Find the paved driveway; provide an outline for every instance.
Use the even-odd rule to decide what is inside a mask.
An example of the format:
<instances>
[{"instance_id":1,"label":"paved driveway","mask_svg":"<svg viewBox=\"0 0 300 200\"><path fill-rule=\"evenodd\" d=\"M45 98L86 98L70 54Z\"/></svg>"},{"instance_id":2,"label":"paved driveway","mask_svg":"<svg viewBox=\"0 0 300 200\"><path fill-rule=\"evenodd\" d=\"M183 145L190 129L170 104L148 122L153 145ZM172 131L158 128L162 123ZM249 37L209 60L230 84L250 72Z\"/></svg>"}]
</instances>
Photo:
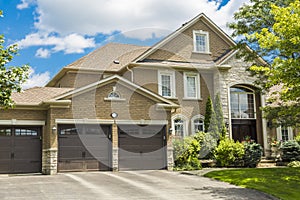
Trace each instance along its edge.
<instances>
[{"instance_id":1,"label":"paved driveway","mask_svg":"<svg viewBox=\"0 0 300 200\"><path fill-rule=\"evenodd\" d=\"M14 176L0 175L0 199L54 199L82 199L86 200L91 199L127 200L136 199L145 199L149 200L154 199L168 199L172 200L199 199L209 200L226 199L231 200L236 199L240 200L247 199L259 200L270 199L275 199L262 193L255 191L241 188L225 183L198 176L180 174L179 172L157 171L135 171L131 172L100 172L78 173L65 173L52 176L34 175L18 175Z\"/></svg>"}]
</instances>

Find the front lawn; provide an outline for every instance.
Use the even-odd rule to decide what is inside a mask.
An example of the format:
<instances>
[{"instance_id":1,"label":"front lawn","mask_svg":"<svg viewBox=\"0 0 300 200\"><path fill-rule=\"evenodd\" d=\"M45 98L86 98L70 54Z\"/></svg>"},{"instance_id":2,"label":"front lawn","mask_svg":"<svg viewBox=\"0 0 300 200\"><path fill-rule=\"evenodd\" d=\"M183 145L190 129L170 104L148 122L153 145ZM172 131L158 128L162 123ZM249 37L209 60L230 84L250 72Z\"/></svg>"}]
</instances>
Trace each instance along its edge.
<instances>
[{"instance_id":1,"label":"front lawn","mask_svg":"<svg viewBox=\"0 0 300 200\"><path fill-rule=\"evenodd\" d=\"M251 169L233 169L217 171L213 171L206 174L203 176L226 182L246 188L250 188L262 191L284 200L294 200L300 198L300 168L255 168Z\"/></svg>"}]
</instances>

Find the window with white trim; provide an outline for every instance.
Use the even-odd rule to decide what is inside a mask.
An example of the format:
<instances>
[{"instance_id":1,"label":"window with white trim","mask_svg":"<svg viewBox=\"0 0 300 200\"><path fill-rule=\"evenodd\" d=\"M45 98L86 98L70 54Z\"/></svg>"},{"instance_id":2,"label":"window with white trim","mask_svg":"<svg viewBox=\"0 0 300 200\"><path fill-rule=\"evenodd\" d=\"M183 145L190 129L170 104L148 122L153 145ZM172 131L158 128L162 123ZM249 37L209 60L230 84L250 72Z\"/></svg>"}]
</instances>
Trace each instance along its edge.
<instances>
[{"instance_id":1,"label":"window with white trim","mask_svg":"<svg viewBox=\"0 0 300 200\"><path fill-rule=\"evenodd\" d=\"M187 134L187 119L182 115L177 115L173 117L172 118L172 124L173 134L176 136L185 137Z\"/></svg>"},{"instance_id":2,"label":"window with white trim","mask_svg":"<svg viewBox=\"0 0 300 200\"><path fill-rule=\"evenodd\" d=\"M199 30L195 31L193 31L193 36L194 48L194 52L205 53L209 53L209 33L205 31Z\"/></svg>"},{"instance_id":3,"label":"window with white trim","mask_svg":"<svg viewBox=\"0 0 300 200\"><path fill-rule=\"evenodd\" d=\"M293 138L293 129L291 127L281 126L277 128L277 139L282 141L286 141L294 139Z\"/></svg>"},{"instance_id":4,"label":"window with white trim","mask_svg":"<svg viewBox=\"0 0 300 200\"><path fill-rule=\"evenodd\" d=\"M204 130L204 116L203 116L199 114L199 115L194 116L191 120L191 128L192 134L194 134L198 132L203 132Z\"/></svg>"},{"instance_id":5,"label":"window with white trim","mask_svg":"<svg viewBox=\"0 0 300 200\"><path fill-rule=\"evenodd\" d=\"M158 87L159 94L163 96L164 97L168 97L170 98L175 97L175 73L172 71L159 71L158 74Z\"/></svg>"},{"instance_id":6,"label":"window with white trim","mask_svg":"<svg viewBox=\"0 0 300 200\"><path fill-rule=\"evenodd\" d=\"M200 81L199 74L193 73L184 73L184 94L185 98L192 99L199 99L200 97Z\"/></svg>"}]
</instances>

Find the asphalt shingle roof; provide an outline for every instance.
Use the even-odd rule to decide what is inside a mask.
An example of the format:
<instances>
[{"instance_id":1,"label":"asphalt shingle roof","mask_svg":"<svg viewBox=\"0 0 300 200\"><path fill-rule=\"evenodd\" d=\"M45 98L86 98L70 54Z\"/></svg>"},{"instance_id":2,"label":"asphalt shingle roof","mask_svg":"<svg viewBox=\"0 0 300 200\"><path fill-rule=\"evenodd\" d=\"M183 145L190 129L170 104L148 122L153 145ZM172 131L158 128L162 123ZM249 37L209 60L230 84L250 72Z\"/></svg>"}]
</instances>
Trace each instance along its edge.
<instances>
[{"instance_id":1,"label":"asphalt shingle roof","mask_svg":"<svg viewBox=\"0 0 300 200\"><path fill-rule=\"evenodd\" d=\"M46 87L35 87L22 91L24 92L18 93L14 93L12 94L12 98L15 102L17 104L39 104L43 102L43 101L47 101L52 99L59 95L63 94L72 90L74 89L72 88L64 88Z\"/></svg>"}]
</instances>

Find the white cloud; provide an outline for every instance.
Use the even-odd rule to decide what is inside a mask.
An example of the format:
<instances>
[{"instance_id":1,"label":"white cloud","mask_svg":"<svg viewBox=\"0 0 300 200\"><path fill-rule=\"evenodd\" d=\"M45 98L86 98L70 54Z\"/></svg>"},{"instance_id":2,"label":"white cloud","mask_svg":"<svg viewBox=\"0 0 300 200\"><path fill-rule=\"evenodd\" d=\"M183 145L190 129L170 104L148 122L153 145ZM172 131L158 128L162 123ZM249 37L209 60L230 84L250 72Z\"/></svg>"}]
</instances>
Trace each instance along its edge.
<instances>
[{"instance_id":1,"label":"white cloud","mask_svg":"<svg viewBox=\"0 0 300 200\"><path fill-rule=\"evenodd\" d=\"M37 1L33 0L21 0L21 3L17 5L17 9L21 10L29 8L30 5L35 3Z\"/></svg>"},{"instance_id":2,"label":"white cloud","mask_svg":"<svg viewBox=\"0 0 300 200\"><path fill-rule=\"evenodd\" d=\"M30 73L29 78L22 86L22 87L24 90L29 88L36 87L41 87L45 85L45 84L49 82L50 78L50 73L47 71L43 73L35 73L35 72L33 68L30 68Z\"/></svg>"},{"instance_id":3,"label":"white cloud","mask_svg":"<svg viewBox=\"0 0 300 200\"><path fill-rule=\"evenodd\" d=\"M36 53L35 55L36 57L45 58L49 58L51 54L51 52L47 49L39 48Z\"/></svg>"},{"instance_id":4,"label":"white cloud","mask_svg":"<svg viewBox=\"0 0 300 200\"><path fill-rule=\"evenodd\" d=\"M63 37L55 36L48 34L34 33L29 35L28 35L23 39L18 42L17 42L20 48L24 48L32 46L39 46L50 47L51 49L40 48L36 53L36 56L42 57L46 56L49 57L51 53L62 51L67 54L76 53L83 53L85 48L90 48L95 47L95 42L93 38L86 38L83 36L74 33Z\"/></svg>"},{"instance_id":5,"label":"white cloud","mask_svg":"<svg viewBox=\"0 0 300 200\"><path fill-rule=\"evenodd\" d=\"M231 0L219 10L220 0L211 1L205 0L187 0L183 1L165 0L87 0L22 0L24 7L30 2L36 1L36 21L34 25L36 29L36 33L28 35L19 44L24 47L35 46L39 45L44 46L52 46L50 52L64 51L66 53L83 53L85 48L95 47L95 41L91 38L99 34L105 34L109 35L116 31L121 33L127 37L144 40L150 38L164 36L180 27L184 23L191 19L200 13L204 13L226 32L230 34L230 30L226 26L227 23L232 21L233 14L241 5L250 0Z\"/></svg>"}]
</instances>

